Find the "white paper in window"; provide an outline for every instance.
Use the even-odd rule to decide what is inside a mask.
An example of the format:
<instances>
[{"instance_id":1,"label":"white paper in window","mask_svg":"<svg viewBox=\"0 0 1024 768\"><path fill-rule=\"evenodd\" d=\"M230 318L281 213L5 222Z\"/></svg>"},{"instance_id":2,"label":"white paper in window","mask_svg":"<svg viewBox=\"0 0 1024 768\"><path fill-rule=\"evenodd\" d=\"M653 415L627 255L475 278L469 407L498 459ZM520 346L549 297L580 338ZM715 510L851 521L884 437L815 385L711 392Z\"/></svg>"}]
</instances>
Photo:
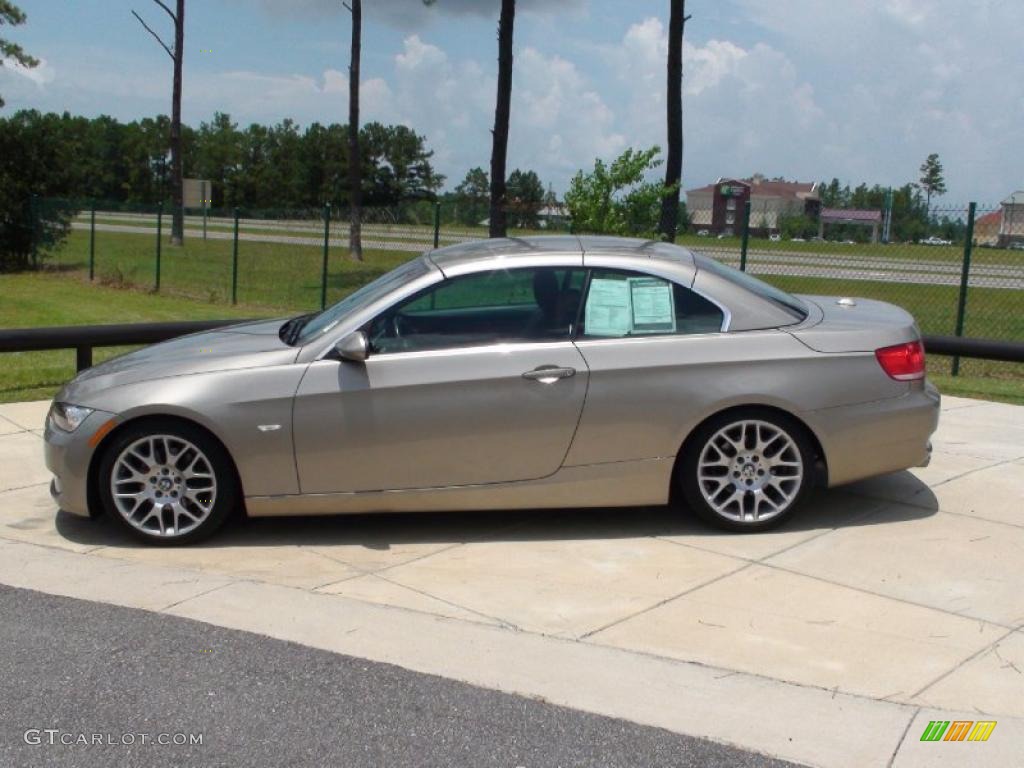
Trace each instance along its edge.
<instances>
[{"instance_id":1,"label":"white paper in window","mask_svg":"<svg viewBox=\"0 0 1024 768\"><path fill-rule=\"evenodd\" d=\"M628 335L631 330L632 313L630 287L626 280L595 278L591 280L585 311L585 327L587 336L609 336L616 337Z\"/></svg>"},{"instance_id":2,"label":"white paper in window","mask_svg":"<svg viewBox=\"0 0 1024 768\"><path fill-rule=\"evenodd\" d=\"M632 331L639 333L672 333L676 331L673 291L671 284L656 278L629 278L632 308Z\"/></svg>"}]
</instances>

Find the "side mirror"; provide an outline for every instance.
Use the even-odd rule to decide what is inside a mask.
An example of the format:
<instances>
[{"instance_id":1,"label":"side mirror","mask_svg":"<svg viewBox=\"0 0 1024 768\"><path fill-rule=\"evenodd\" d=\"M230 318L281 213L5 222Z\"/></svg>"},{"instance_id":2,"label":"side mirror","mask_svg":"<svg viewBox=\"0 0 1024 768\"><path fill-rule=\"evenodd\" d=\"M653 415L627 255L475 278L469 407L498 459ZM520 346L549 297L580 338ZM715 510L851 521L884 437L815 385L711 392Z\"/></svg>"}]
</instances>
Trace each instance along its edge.
<instances>
[{"instance_id":1,"label":"side mirror","mask_svg":"<svg viewBox=\"0 0 1024 768\"><path fill-rule=\"evenodd\" d=\"M342 361L353 362L363 362L369 357L369 346L367 337L365 333L361 331L355 331L341 339L335 346L335 350Z\"/></svg>"}]
</instances>

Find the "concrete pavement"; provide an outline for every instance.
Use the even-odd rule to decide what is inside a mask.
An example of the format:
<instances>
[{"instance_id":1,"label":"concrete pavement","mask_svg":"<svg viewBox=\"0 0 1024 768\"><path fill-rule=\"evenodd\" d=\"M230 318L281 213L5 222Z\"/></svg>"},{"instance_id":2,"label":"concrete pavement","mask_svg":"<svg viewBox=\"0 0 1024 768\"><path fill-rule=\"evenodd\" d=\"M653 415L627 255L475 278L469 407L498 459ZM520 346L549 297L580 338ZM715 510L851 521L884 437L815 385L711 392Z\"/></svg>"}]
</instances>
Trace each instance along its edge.
<instances>
[{"instance_id":1,"label":"concrete pavement","mask_svg":"<svg viewBox=\"0 0 1024 768\"><path fill-rule=\"evenodd\" d=\"M0 583L182 616L417 670L756 750L810 765L1019 764L1024 741L1024 584L1024 408L946 397L932 466L820 494L798 518L778 532L744 536L717 533L669 509L645 509L267 520L238 523L202 547L168 550L139 548L104 520L86 521L56 512L47 492L39 437L46 404L0 405ZM997 719L998 725L986 743L920 743L920 733L934 719Z\"/></svg>"}]
</instances>

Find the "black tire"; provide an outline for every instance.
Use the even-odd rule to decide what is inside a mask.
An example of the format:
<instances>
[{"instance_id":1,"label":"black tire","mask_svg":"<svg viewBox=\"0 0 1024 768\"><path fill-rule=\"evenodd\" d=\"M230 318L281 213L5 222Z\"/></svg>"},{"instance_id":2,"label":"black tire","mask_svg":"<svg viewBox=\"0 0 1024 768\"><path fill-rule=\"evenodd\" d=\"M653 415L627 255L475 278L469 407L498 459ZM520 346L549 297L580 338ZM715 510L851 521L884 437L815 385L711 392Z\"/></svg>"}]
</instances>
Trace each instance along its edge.
<instances>
[{"instance_id":1,"label":"black tire","mask_svg":"<svg viewBox=\"0 0 1024 768\"><path fill-rule=\"evenodd\" d=\"M186 422L174 419L160 418L141 421L130 425L120 432L106 445L97 472L97 490L104 511L134 537L150 545L165 546L180 546L195 543L210 536L218 530L237 506L240 496L234 465L223 447L204 431ZM184 513L177 515L170 511L156 511L156 503L151 501L148 511L144 506L136 516L136 523L131 522L115 501L112 486L113 473L123 452L138 441L155 436L168 436L172 448L180 445L175 439L188 443L200 452L213 478L212 490L188 488L189 493L201 496L205 492L204 502L213 500L208 512L186 497L187 478L174 486L175 504L189 505L186 511L197 516L205 514L198 523L191 524ZM136 486L146 490L146 482L128 480L120 488L134 493ZM157 514L148 525L140 525L137 519L149 513ZM174 533L174 525L163 525L178 519L186 521L180 527L181 533ZM182 466L191 459L191 454L182 453L177 455ZM160 463L159 457L163 455L158 448L151 467ZM174 480L174 464L165 460L171 474L170 481ZM152 528L171 529L166 534ZM178 479L185 477L183 470Z\"/></svg>"},{"instance_id":2,"label":"black tire","mask_svg":"<svg viewBox=\"0 0 1024 768\"><path fill-rule=\"evenodd\" d=\"M731 410L710 419L698 428L686 442L677 471L676 482L689 508L705 521L722 529L737 532L759 532L779 526L791 517L811 492L815 483L815 449L805 427L793 418L769 409L750 407ZM776 457L745 453L734 459L720 448L708 448L710 441L724 430L741 423L758 423L772 426L790 439L790 444ZM714 477L704 476L703 482L698 470L706 449L710 459L717 454L731 463L720 478L726 483L720 486ZM793 459L798 452L801 465L800 481L794 483L789 476L776 474L783 471L790 472L789 467L770 467L771 462ZM722 511L710 502L708 497L718 500L727 499L740 492L743 498L733 501L728 510ZM756 515L751 520L752 510L767 505L768 500L781 509L769 515ZM742 486L774 481L773 485L752 490ZM770 444L765 446L769 454L776 448ZM721 487L717 494L708 490ZM718 441L725 449L730 445Z\"/></svg>"}]
</instances>

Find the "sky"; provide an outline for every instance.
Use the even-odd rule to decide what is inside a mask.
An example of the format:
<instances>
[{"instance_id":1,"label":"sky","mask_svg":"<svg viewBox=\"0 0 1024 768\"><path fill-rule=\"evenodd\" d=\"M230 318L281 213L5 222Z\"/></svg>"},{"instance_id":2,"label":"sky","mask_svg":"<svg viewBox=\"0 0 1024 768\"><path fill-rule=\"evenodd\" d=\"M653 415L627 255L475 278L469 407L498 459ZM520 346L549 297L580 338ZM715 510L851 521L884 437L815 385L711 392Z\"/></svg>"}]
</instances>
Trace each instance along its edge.
<instances>
[{"instance_id":1,"label":"sky","mask_svg":"<svg viewBox=\"0 0 1024 768\"><path fill-rule=\"evenodd\" d=\"M1015 0L689 0L684 57L684 188L756 173L799 180L897 185L916 180L925 156L937 151L945 167L948 193L938 204L995 203L1024 186L1024 55L1021 48L1024 2ZM665 146L665 65L669 0L518 0L509 168L533 169L560 194L578 169L592 167L596 157L611 160L627 147ZM301 124L347 122L349 15L339 0L188 0L183 118L194 127L224 111L242 126L292 118ZM362 119L405 124L424 135L452 189L471 167L489 165L496 81L498 0L439 0L429 9L418 0L365 0L362 85ZM131 120L170 111L171 61L131 15L132 7L170 39L171 21L153 0L16 0L29 17L24 27L2 27L2 33L42 61L36 70L0 66L0 91L7 102L0 115L28 108Z\"/></svg>"}]
</instances>

